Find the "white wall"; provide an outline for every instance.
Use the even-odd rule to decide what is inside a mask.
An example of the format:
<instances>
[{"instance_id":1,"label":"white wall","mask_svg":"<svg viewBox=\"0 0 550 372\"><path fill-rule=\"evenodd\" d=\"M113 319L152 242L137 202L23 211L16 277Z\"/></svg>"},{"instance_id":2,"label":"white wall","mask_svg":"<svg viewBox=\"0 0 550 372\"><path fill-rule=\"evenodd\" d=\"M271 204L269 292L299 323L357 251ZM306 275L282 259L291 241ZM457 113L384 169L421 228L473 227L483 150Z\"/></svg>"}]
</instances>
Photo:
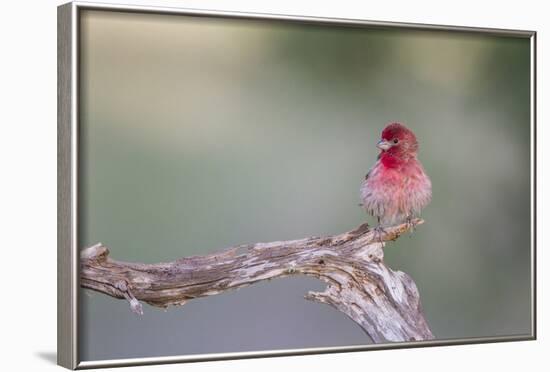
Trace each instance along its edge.
<instances>
[{"instance_id":1,"label":"white wall","mask_svg":"<svg viewBox=\"0 0 550 372\"><path fill-rule=\"evenodd\" d=\"M3 2L0 15L1 67L0 90L2 97L0 108L1 141L0 224L3 250L1 276L2 362L6 370L53 370L56 345L56 66L56 6L62 2L51 0ZM133 0L134 4L150 4L209 9L262 12L301 15L505 28L538 30L539 165L548 164L550 157L544 146L549 137L547 124L549 75L544 68L550 64L548 34L550 27L544 12L544 2L526 1L508 3L501 1L385 1L367 2L342 0L322 3L318 1L264 0L141 1ZM413 368L427 371L502 370L522 370L546 361L542 350L549 350L548 295L538 290L539 341L322 355L206 363L149 367L139 369L163 371L214 371L224 367L229 371L284 370L310 368L326 370L345 369L377 370ZM544 210L550 207L544 189L548 184L548 171L539 166L539 232L548 228L548 219ZM547 288L549 276L544 269L550 265L545 249L549 245L547 236L540 235L538 242L538 288Z\"/></svg>"}]
</instances>

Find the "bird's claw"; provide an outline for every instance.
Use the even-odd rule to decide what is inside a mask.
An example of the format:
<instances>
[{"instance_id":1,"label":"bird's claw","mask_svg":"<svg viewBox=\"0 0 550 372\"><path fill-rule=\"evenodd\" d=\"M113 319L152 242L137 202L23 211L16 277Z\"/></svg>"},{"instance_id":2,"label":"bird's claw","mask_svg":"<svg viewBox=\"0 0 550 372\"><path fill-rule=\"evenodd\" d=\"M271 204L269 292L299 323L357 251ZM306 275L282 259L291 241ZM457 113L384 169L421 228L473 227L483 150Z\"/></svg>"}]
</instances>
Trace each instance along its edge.
<instances>
[{"instance_id":1,"label":"bird's claw","mask_svg":"<svg viewBox=\"0 0 550 372\"><path fill-rule=\"evenodd\" d=\"M374 233L373 240L377 240L379 243L383 244L383 240L382 238L387 232L380 224L373 229Z\"/></svg>"},{"instance_id":2,"label":"bird's claw","mask_svg":"<svg viewBox=\"0 0 550 372\"><path fill-rule=\"evenodd\" d=\"M416 231L416 227L418 223L413 220L412 217L408 217L406 220L407 229L410 234L411 234Z\"/></svg>"}]
</instances>

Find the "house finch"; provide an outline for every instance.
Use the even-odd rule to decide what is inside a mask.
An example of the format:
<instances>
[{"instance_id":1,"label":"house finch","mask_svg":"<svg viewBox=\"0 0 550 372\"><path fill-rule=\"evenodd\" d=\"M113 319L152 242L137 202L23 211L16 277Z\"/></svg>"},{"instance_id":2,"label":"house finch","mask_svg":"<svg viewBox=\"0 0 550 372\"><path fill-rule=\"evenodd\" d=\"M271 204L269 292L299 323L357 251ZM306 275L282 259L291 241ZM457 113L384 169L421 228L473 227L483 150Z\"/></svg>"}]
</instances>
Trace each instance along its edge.
<instances>
[{"instance_id":1,"label":"house finch","mask_svg":"<svg viewBox=\"0 0 550 372\"><path fill-rule=\"evenodd\" d=\"M412 131L400 123L390 123L383 130L377 146L381 151L375 164L369 171L362 182L360 190L362 205L368 213L376 217L378 221L376 230L379 234L383 232L383 228L395 223L407 222L412 226L412 219L420 214L420 211L431 201L431 182L417 158L418 144L416 137Z\"/></svg>"}]
</instances>

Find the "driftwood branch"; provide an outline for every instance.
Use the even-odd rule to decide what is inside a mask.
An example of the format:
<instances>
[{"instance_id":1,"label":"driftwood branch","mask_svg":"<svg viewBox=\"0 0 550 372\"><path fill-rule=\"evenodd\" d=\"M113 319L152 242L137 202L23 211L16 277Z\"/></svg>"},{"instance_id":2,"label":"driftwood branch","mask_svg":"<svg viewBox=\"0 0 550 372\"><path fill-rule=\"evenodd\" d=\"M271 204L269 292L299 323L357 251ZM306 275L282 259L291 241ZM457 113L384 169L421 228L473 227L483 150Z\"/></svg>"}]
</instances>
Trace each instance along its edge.
<instances>
[{"instance_id":1,"label":"driftwood branch","mask_svg":"<svg viewBox=\"0 0 550 372\"><path fill-rule=\"evenodd\" d=\"M417 288L412 279L405 273L389 269L383 261L383 242L396 239L410 228L406 223L388 228L380 235L371 230L366 223L354 230L342 234L326 237L314 237L296 240L250 244L232 247L212 254L182 258L170 263L146 264L115 261L108 257L109 251L104 245L98 244L81 251L81 286L121 299L128 300L134 313L142 313L141 301L157 307L166 307L170 305L183 305L194 298L213 295L253 284L259 281L292 275L305 275L315 277L327 283L326 289L322 292L309 292L304 298L329 305L344 313L361 326L374 342L426 340L434 338L424 318ZM416 220L417 225L423 220Z\"/></svg>"}]
</instances>

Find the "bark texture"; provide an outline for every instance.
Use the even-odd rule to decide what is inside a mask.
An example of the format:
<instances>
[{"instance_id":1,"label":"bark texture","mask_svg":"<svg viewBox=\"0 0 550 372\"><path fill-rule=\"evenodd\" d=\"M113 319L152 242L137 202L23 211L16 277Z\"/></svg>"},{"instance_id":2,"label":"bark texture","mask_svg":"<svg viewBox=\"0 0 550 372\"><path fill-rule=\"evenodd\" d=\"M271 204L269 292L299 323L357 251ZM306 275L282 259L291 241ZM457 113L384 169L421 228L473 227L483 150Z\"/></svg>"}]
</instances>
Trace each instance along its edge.
<instances>
[{"instance_id":1,"label":"bark texture","mask_svg":"<svg viewBox=\"0 0 550 372\"><path fill-rule=\"evenodd\" d=\"M406 273L391 270L383 261L383 247L387 241L394 240L409 230L410 225L404 224L393 226L380 233L371 230L366 223L352 231L328 237L313 237L295 240L248 244L228 248L219 252L200 256L185 257L172 262L153 264L123 262L109 259L109 249L100 243L81 251L80 285L84 288L88 288L116 298L129 300L132 311L142 315L141 301L157 307L166 307L170 305L182 305L195 298L213 295L253 284L259 281L292 275L308 275L324 281L327 285L324 291L306 293L306 299L330 305L345 314L362 327L375 343L434 339L424 317L417 288L414 282ZM415 225L421 224L423 220L415 220Z\"/></svg>"}]
</instances>

